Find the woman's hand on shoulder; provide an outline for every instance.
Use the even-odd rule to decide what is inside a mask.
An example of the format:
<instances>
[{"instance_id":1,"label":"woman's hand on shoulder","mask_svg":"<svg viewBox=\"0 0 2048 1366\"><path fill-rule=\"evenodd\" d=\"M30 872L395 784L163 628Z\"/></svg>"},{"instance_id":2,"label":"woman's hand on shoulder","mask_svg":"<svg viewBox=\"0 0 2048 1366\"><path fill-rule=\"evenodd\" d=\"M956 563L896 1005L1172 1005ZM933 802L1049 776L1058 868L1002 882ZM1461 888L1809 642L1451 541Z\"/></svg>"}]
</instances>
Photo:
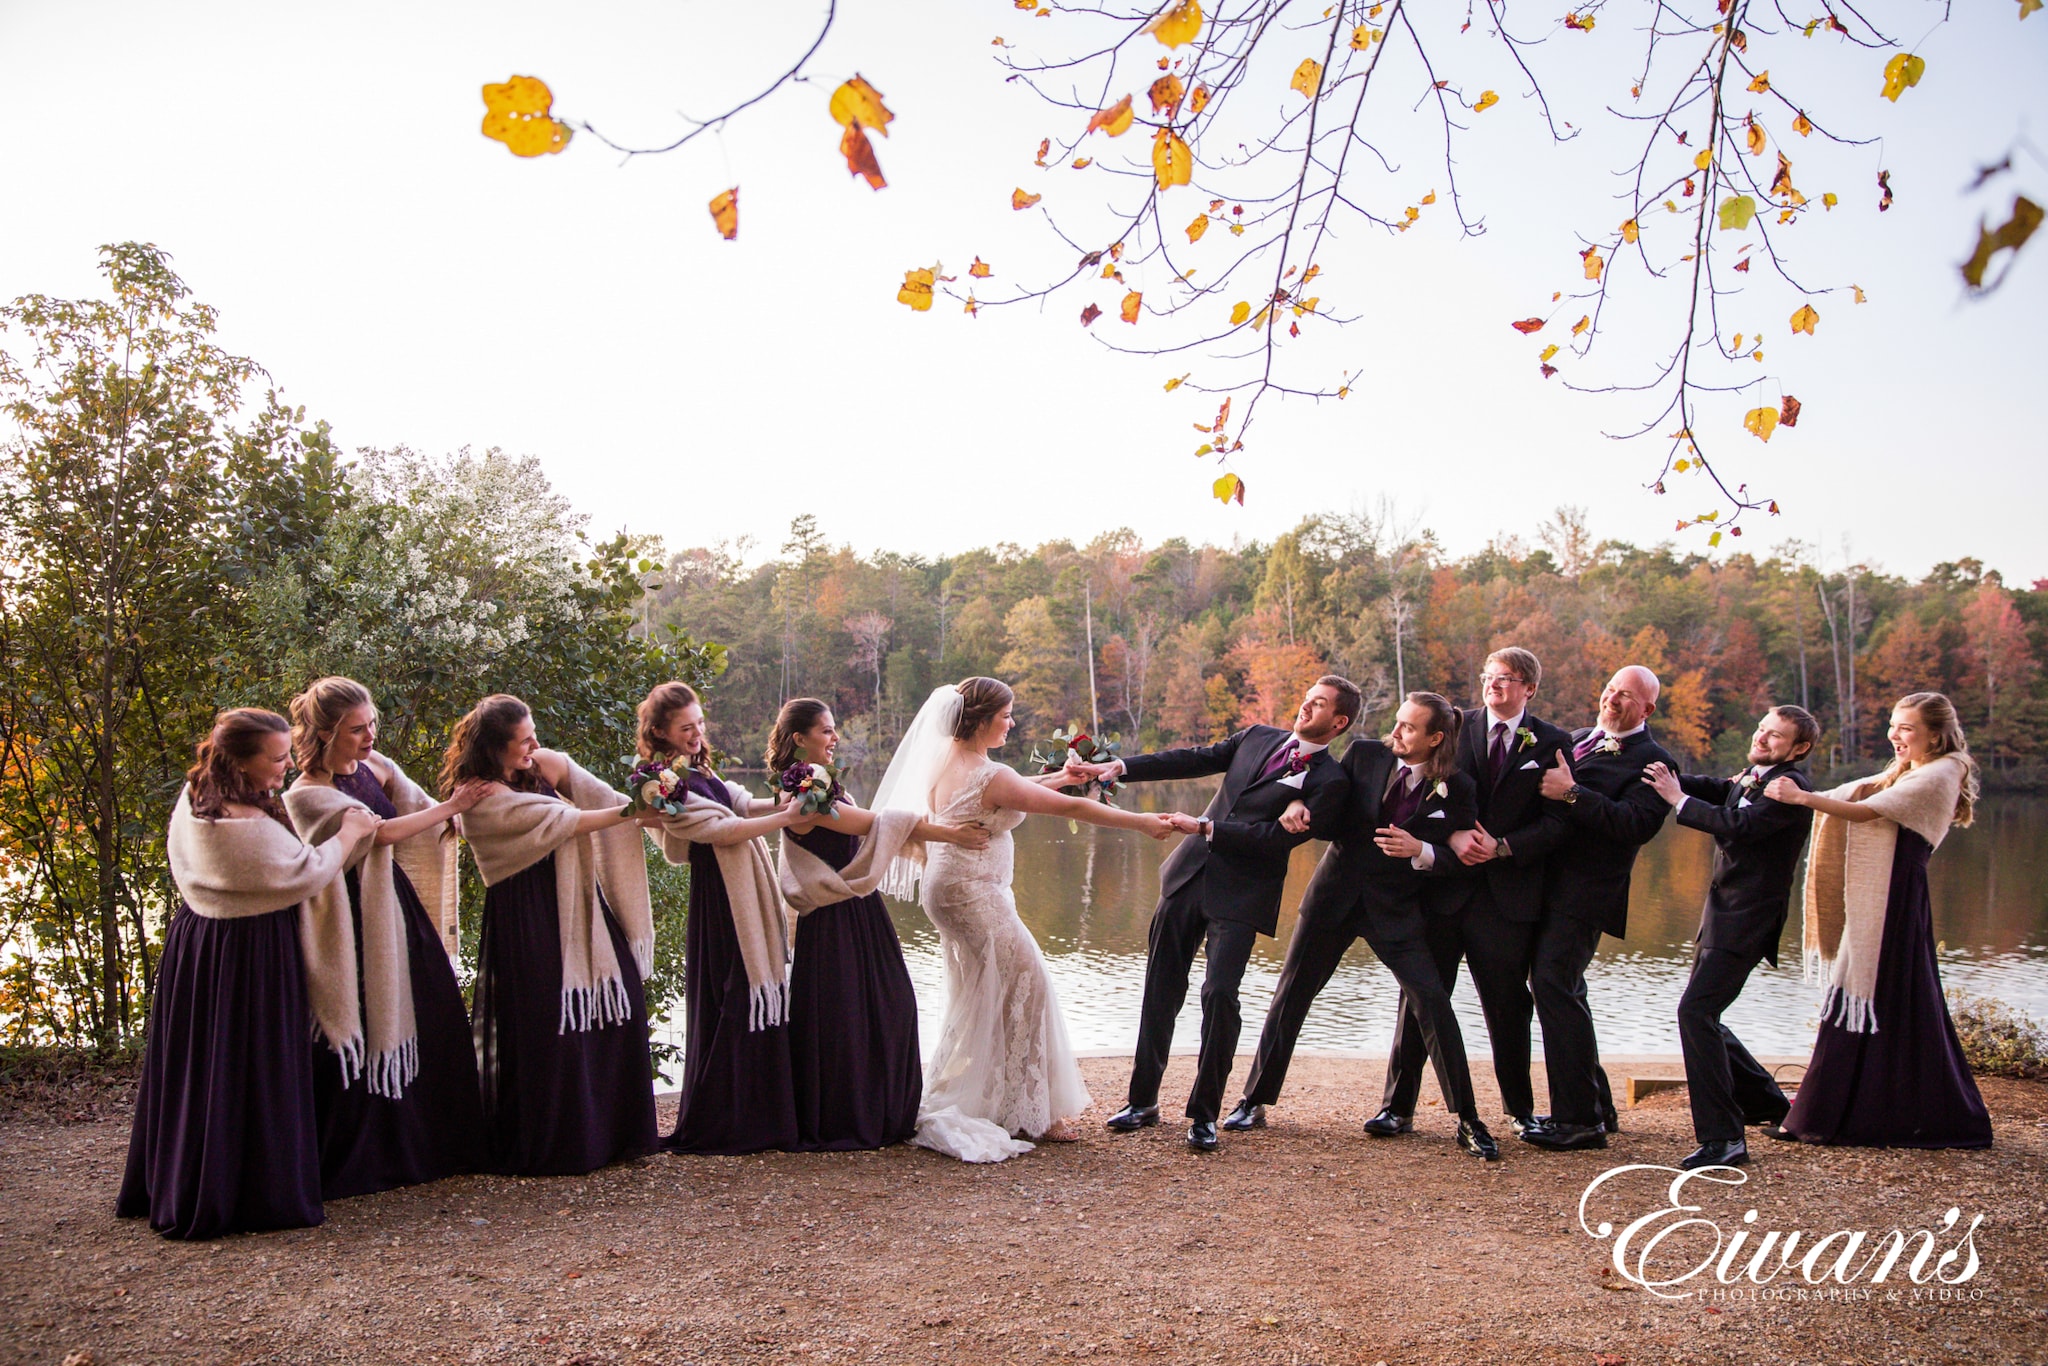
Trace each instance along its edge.
<instances>
[{"instance_id":1,"label":"woman's hand on shoulder","mask_svg":"<svg viewBox=\"0 0 2048 1366\"><path fill-rule=\"evenodd\" d=\"M355 805L341 815L338 835L352 843L373 833L381 823L380 818L366 808Z\"/></svg>"},{"instance_id":2,"label":"woman's hand on shoulder","mask_svg":"<svg viewBox=\"0 0 2048 1366\"><path fill-rule=\"evenodd\" d=\"M503 785L488 780L472 778L461 781L446 803L452 807L454 814L460 814L469 810L492 791Z\"/></svg>"}]
</instances>

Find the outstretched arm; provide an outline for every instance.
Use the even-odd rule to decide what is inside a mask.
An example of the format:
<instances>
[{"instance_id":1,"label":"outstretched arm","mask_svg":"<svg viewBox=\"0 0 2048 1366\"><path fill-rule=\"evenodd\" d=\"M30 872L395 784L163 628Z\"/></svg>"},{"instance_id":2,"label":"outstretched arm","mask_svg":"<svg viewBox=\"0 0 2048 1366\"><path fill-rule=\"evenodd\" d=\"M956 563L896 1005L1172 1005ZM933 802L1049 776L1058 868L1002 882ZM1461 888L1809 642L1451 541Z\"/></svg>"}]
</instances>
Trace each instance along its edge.
<instances>
[{"instance_id":1,"label":"outstretched arm","mask_svg":"<svg viewBox=\"0 0 2048 1366\"><path fill-rule=\"evenodd\" d=\"M1171 824L1163 816L1125 810L1085 798L1063 795L1004 768L989 780L984 799L991 805L1036 814L1052 815L1112 828L1132 829L1162 840L1172 830Z\"/></svg>"},{"instance_id":2,"label":"outstretched arm","mask_svg":"<svg viewBox=\"0 0 2048 1366\"><path fill-rule=\"evenodd\" d=\"M876 818L873 812L846 801L840 801L827 813L805 817L788 827L793 833L804 833L822 824L857 837L866 837L874 829ZM970 848L984 848L989 840L989 831L974 825L953 826L920 819L914 830L913 838L920 841L954 844Z\"/></svg>"},{"instance_id":3,"label":"outstretched arm","mask_svg":"<svg viewBox=\"0 0 2048 1366\"><path fill-rule=\"evenodd\" d=\"M1770 783L1765 790L1765 796L1774 801L1802 807L1858 823L1882 819L1882 813L1861 802L1846 801L1802 789L1788 777L1781 776Z\"/></svg>"}]
</instances>

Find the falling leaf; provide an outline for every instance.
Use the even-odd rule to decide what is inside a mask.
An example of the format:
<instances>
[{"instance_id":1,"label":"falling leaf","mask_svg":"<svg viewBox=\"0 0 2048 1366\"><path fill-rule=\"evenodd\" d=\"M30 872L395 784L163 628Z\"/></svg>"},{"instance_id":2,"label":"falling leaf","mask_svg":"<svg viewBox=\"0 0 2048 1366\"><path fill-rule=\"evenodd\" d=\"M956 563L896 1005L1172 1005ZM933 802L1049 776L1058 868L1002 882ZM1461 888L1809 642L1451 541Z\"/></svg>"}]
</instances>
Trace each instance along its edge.
<instances>
[{"instance_id":1,"label":"falling leaf","mask_svg":"<svg viewBox=\"0 0 2048 1366\"><path fill-rule=\"evenodd\" d=\"M1746 136L1746 142L1749 152L1752 156L1761 155L1767 144L1766 134L1761 126L1752 122L1747 125Z\"/></svg>"},{"instance_id":2,"label":"falling leaf","mask_svg":"<svg viewBox=\"0 0 2048 1366\"><path fill-rule=\"evenodd\" d=\"M1743 333L1736 333L1732 341L1731 349L1737 351L1742 349L1744 337Z\"/></svg>"},{"instance_id":3,"label":"falling leaf","mask_svg":"<svg viewBox=\"0 0 2048 1366\"><path fill-rule=\"evenodd\" d=\"M1245 301L1241 301L1233 306L1230 316L1230 323L1233 327L1243 324L1249 317L1251 313L1251 305Z\"/></svg>"},{"instance_id":4,"label":"falling leaf","mask_svg":"<svg viewBox=\"0 0 2048 1366\"><path fill-rule=\"evenodd\" d=\"M1752 196L1744 195L1724 199L1719 208L1719 225L1722 230L1746 230L1755 216L1756 202Z\"/></svg>"},{"instance_id":5,"label":"falling leaf","mask_svg":"<svg viewBox=\"0 0 2048 1366\"><path fill-rule=\"evenodd\" d=\"M964 302L963 312L970 316L978 316L979 305L971 291Z\"/></svg>"},{"instance_id":6,"label":"falling leaf","mask_svg":"<svg viewBox=\"0 0 2048 1366\"><path fill-rule=\"evenodd\" d=\"M1767 442L1779 421L1778 411L1768 407L1759 407L1748 412L1743 421L1744 429L1755 435L1762 441Z\"/></svg>"},{"instance_id":7,"label":"falling leaf","mask_svg":"<svg viewBox=\"0 0 2048 1366\"><path fill-rule=\"evenodd\" d=\"M1080 322L1084 327L1090 325L1101 316L1101 309L1091 301L1082 311L1080 315Z\"/></svg>"},{"instance_id":8,"label":"falling leaf","mask_svg":"<svg viewBox=\"0 0 2048 1366\"><path fill-rule=\"evenodd\" d=\"M909 306L915 311L929 311L932 304L937 267L908 270L897 296L898 301Z\"/></svg>"},{"instance_id":9,"label":"falling leaf","mask_svg":"<svg viewBox=\"0 0 2048 1366\"><path fill-rule=\"evenodd\" d=\"M1584 275L1587 280L1598 281L1601 277L1605 264L1596 247L1590 247L1581 253Z\"/></svg>"},{"instance_id":10,"label":"falling leaf","mask_svg":"<svg viewBox=\"0 0 2048 1366\"><path fill-rule=\"evenodd\" d=\"M1181 376L1172 378L1165 382L1164 389L1165 392L1171 392L1181 386L1188 377L1188 373Z\"/></svg>"},{"instance_id":11,"label":"falling leaf","mask_svg":"<svg viewBox=\"0 0 2048 1366\"><path fill-rule=\"evenodd\" d=\"M1193 165L1192 154L1187 144L1171 128L1161 128L1156 133L1152 156L1156 182L1160 190L1191 183Z\"/></svg>"},{"instance_id":12,"label":"falling leaf","mask_svg":"<svg viewBox=\"0 0 2048 1366\"><path fill-rule=\"evenodd\" d=\"M850 173L865 178L873 189L878 190L886 187L886 182L880 169L873 149L861 125L857 123L848 124L842 136L840 151L845 160Z\"/></svg>"},{"instance_id":13,"label":"falling leaf","mask_svg":"<svg viewBox=\"0 0 2048 1366\"><path fill-rule=\"evenodd\" d=\"M1752 93L1767 93L1770 89L1769 72L1766 70L1759 73L1748 85L1747 90Z\"/></svg>"},{"instance_id":14,"label":"falling leaf","mask_svg":"<svg viewBox=\"0 0 2048 1366\"><path fill-rule=\"evenodd\" d=\"M1186 232L1191 244L1200 240L1207 230L1210 220L1207 215L1199 215L1187 225Z\"/></svg>"},{"instance_id":15,"label":"falling leaf","mask_svg":"<svg viewBox=\"0 0 2048 1366\"><path fill-rule=\"evenodd\" d=\"M1558 368L1547 363L1540 363L1539 367L1540 375L1546 379L1558 373Z\"/></svg>"},{"instance_id":16,"label":"falling leaf","mask_svg":"<svg viewBox=\"0 0 2048 1366\"><path fill-rule=\"evenodd\" d=\"M1802 406L1799 400L1787 393L1783 398L1778 420L1779 425L1788 428L1795 428L1798 422Z\"/></svg>"},{"instance_id":17,"label":"falling leaf","mask_svg":"<svg viewBox=\"0 0 2048 1366\"><path fill-rule=\"evenodd\" d=\"M1981 220L1979 241L1970 258L1960 266L1960 271L1972 290L1982 290L1985 274L1993 258L2001 251L2010 250L2016 254L2041 225L2044 215L2043 208L2024 196L2015 199L2011 216L2007 222L1994 230L1988 230ZM1862 301L1859 289L1857 302Z\"/></svg>"},{"instance_id":18,"label":"falling leaf","mask_svg":"<svg viewBox=\"0 0 2048 1366\"><path fill-rule=\"evenodd\" d=\"M1084 132L1084 136L1099 129L1111 137L1120 136L1131 127L1133 119L1132 98L1127 94L1110 107L1100 110L1092 116Z\"/></svg>"},{"instance_id":19,"label":"falling leaf","mask_svg":"<svg viewBox=\"0 0 2048 1366\"><path fill-rule=\"evenodd\" d=\"M1816 310L1809 304L1804 304L1791 315L1790 325L1793 332L1803 332L1809 335L1814 335L1819 316Z\"/></svg>"},{"instance_id":20,"label":"falling leaf","mask_svg":"<svg viewBox=\"0 0 2048 1366\"><path fill-rule=\"evenodd\" d=\"M2019 19L2023 21L2031 14L2043 8L2044 0L2019 0Z\"/></svg>"},{"instance_id":21,"label":"falling leaf","mask_svg":"<svg viewBox=\"0 0 2048 1366\"><path fill-rule=\"evenodd\" d=\"M1792 129L1802 137L1810 136L1813 131L1813 126L1801 110L1796 116L1792 124Z\"/></svg>"},{"instance_id":22,"label":"falling leaf","mask_svg":"<svg viewBox=\"0 0 2048 1366\"><path fill-rule=\"evenodd\" d=\"M1711 167L1713 160L1713 149L1710 147L1699 150L1693 163L1695 170L1705 171Z\"/></svg>"},{"instance_id":23,"label":"falling leaf","mask_svg":"<svg viewBox=\"0 0 2048 1366\"><path fill-rule=\"evenodd\" d=\"M1582 334L1591 326L1590 315L1582 317L1571 329L1572 335L1576 336Z\"/></svg>"},{"instance_id":24,"label":"falling leaf","mask_svg":"<svg viewBox=\"0 0 2048 1366\"><path fill-rule=\"evenodd\" d=\"M1368 26L1361 25L1354 27L1348 45L1354 50L1362 51L1368 49L1374 40L1375 32Z\"/></svg>"},{"instance_id":25,"label":"falling leaf","mask_svg":"<svg viewBox=\"0 0 2048 1366\"><path fill-rule=\"evenodd\" d=\"M1020 187L1013 190L1012 203L1013 210L1019 211L1027 209L1041 201L1042 195L1028 193Z\"/></svg>"},{"instance_id":26,"label":"falling leaf","mask_svg":"<svg viewBox=\"0 0 2048 1366\"><path fill-rule=\"evenodd\" d=\"M1866 302L1866 296L1859 286L1852 285L1853 297L1853 302L1859 305Z\"/></svg>"},{"instance_id":27,"label":"falling leaf","mask_svg":"<svg viewBox=\"0 0 2048 1366\"><path fill-rule=\"evenodd\" d=\"M1782 152L1777 155L1777 170L1768 192L1773 195L1782 195L1797 202L1803 202L1803 196L1799 196L1792 183L1791 174L1791 162Z\"/></svg>"},{"instance_id":28,"label":"falling leaf","mask_svg":"<svg viewBox=\"0 0 2048 1366\"><path fill-rule=\"evenodd\" d=\"M709 203L708 208L718 230L724 239L730 241L736 238L738 227L737 201L738 189L734 187L714 197Z\"/></svg>"},{"instance_id":29,"label":"falling leaf","mask_svg":"<svg viewBox=\"0 0 2048 1366\"><path fill-rule=\"evenodd\" d=\"M1045 158L1049 151L1051 145L1049 138L1041 140L1035 157L1034 164L1042 169L1046 166Z\"/></svg>"},{"instance_id":30,"label":"falling leaf","mask_svg":"<svg viewBox=\"0 0 2048 1366\"><path fill-rule=\"evenodd\" d=\"M836 89L831 97L828 108L832 117L844 127L859 126L887 137L887 126L895 117L883 104L881 94L857 74Z\"/></svg>"},{"instance_id":31,"label":"falling leaf","mask_svg":"<svg viewBox=\"0 0 2048 1366\"><path fill-rule=\"evenodd\" d=\"M1257 315L1252 319L1251 326L1255 332L1262 330L1272 315L1272 309L1270 305L1261 309Z\"/></svg>"},{"instance_id":32,"label":"falling leaf","mask_svg":"<svg viewBox=\"0 0 2048 1366\"><path fill-rule=\"evenodd\" d=\"M1746 258L1737 262L1733 268L1735 272L1746 273L1750 270L1751 261Z\"/></svg>"},{"instance_id":33,"label":"falling leaf","mask_svg":"<svg viewBox=\"0 0 2048 1366\"><path fill-rule=\"evenodd\" d=\"M1540 354L1539 359L1542 362L1548 362L1554 358L1560 349L1558 345L1554 343L1546 346Z\"/></svg>"},{"instance_id":34,"label":"falling leaf","mask_svg":"<svg viewBox=\"0 0 2048 1366\"><path fill-rule=\"evenodd\" d=\"M1592 13L1581 14L1574 12L1569 12L1563 21L1563 26L1569 29L1586 32L1591 32L1595 26L1595 17Z\"/></svg>"},{"instance_id":35,"label":"falling leaf","mask_svg":"<svg viewBox=\"0 0 2048 1366\"><path fill-rule=\"evenodd\" d=\"M984 279L992 277L992 267L976 255L968 271L971 278Z\"/></svg>"},{"instance_id":36,"label":"falling leaf","mask_svg":"<svg viewBox=\"0 0 2048 1366\"><path fill-rule=\"evenodd\" d=\"M1206 106L1210 99L1210 92L1206 86L1197 85L1190 98L1189 104L1190 112L1194 114L1200 114Z\"/></svg>"},{"instance_id":37,"label":"falling leaf","mask_svg":"<svg viewBox=\"0 0 2048 1366\"><path fill-rule=\"evenodd\" d=\"M1889 170L1879 171L1877 179L1881 191L1881 195L1878 207L1880 212L1888 211L1892 205L1894 197L1892 189L1889 183Z\"/></svg>"},{"instance_id":38,"label":"falling leaf","mask_svg":"<svg viewBox=\"0 0 2048 1366\"><path fill-rule=\"evenodd\" d=\"M1499 97L1496 92L1486 89L1472 107L1473 113L1482 112L1498 103Z\"/></svg>"},{"instance_id":39,"label":"falling leaf","mask_svg":"<svg viewBox=\"0 0 2048 1366\"><path fill-rule=\"evenodd\" d=\"M1925 59L1913 54L1901 53L1892 57L1884 66L1884 81L1881 91L1882 96L1895 103L1904 90L1918 84L1926 68Z\"/></svg>"},{"instance_id":40,"label":"falling leaf","mask_svg":"<svg viewBox=\"0 0 2048 1366\"><path fill-rule=\"evenodd\" d=\"M1825 210L1832 210L1839 202L1838 197L1832 192L1824 192L1822 199Z\"/></svg>"},{"instance_id":41,"label":"falling leaf","mask_svg":"<svg viewBox=\"0 0 2048 1366\"><path fill-rule=\"evenodd\" d=\"M1526 335L1540 331L1545 325L1545 319L1533 317L1511 323L1514 329Z\"/></svg>"},{"instance_id":42,"label":"falling leaf","mask_svg":"<svg viewBox=\"0 0 2048 1366\"><path fill-rule=\"evenodd\" d=\"M1167 75L1154 82L1148 92L1154 115L1163 114L1169 119L1176 118L1186 90L1178 76Z\"/></svg>"},{"instance_id":43,"label":"falling leaf","mask_svg":"<svg viewBox=\"0 0 2048 1366\"><path fill-rule=\"evenodd\" d=\"M1170 3L1139 31L1153 35L1164 46L1174 49L1193 41L1199 33L1203 17L1199 0L1178 0L1178 3Z\"/></svg>"},{"instance_id":44,"label":"falling leaf","mask_svg":"<svg viewBox=\"0 0 2048 1366\"><path fill-rule=\"evenodd\" d=\"M1093 157L1083 157L1077 159L1071 163L1071 168L1077 170L1083 169L1092 164Z\"/></svg>"},{"instance_id":45,"label":"falling leaf","mask_svg":"<svg viewBox=\"0 0 2048 1366\"><path fill-rule=\"evenodd\" d=\"M1142 296L1139 291L1130 291L1125 296L1121 304L1120 315L1123 321L1129 324L1135 324L1138 320L1141 304Z\"/></svg>"},{"instance_id":46,"label":"falling leaf","mask_svg":"<svg viewBox=\"0 0 2048 1366\"><path fill-rule=\"evenodd\" d=\"M1632 218L1621 224L1620 231L1624 241L1631 244L1637 243L1639 236L1639 226L1636 219Z\"/></svg>"},{"instance_id":47,"label":"falling leaf","mask_svg":"<svg viewBox=\"0 0 2048 1366\"><path fill-rule=\"evenodd\" d=\"M1320 89L1322 70L1321 64L1312 58L1307 58L1302 61L1293 74L1289 88L1298 92L1307 98L1313 100Z\"/></svg>"},{"instance_id":48,"label":"falling leaf","mask_svg":"<svg viewBox=\"0 0 2048 1366\"><path fill-rule=\"evenodd\" d=\"M1212 488L1213 496L1226 505L1233 501L1242 506L1244 502L1245 488L1243 481L1235 473L1226 473L1214 481Z\"/></svg>"},{"instance_id":49,"label":"falling leaf","mask_svg":"<svg viewBox=\"0 0 2048 1366\"><path fill-rule=\"evenodd\" d=\"M1434 204L1437 200L1433 189L1421 199L1420 203L1425 206Z\"/></svg>"},{"instance_id":50,"label":"falling leaf","mask_svg":"<svg viewBox=\"0 0 2048 1366\"><path fill-rule=\"evenodd\" d=\"M573 135L568 125L551 117L552 93L540 78L514 75L505 82L482 85L482 95L487 111L480 126L483 136L503 143L514 155L526 158L562 152Z\"/></svg>"}]
</instances>

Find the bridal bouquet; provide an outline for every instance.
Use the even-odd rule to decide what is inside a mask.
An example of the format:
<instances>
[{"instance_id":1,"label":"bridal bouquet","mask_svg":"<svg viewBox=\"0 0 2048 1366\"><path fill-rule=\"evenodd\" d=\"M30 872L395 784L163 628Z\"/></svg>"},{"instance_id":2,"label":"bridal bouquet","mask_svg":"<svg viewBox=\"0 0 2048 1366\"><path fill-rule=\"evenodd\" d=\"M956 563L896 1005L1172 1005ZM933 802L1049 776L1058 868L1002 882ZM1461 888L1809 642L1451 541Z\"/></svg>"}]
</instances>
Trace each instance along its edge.
<instances>
[{"instance_id":1,"label":"bridal bouquet","mask_svg":"<svg viewBox=\"0 0 2048 1366\"><path fill-rule=\"evenodd\" d=\"M797 761L783 771L779 779L780 789L792 797L800 814L810 816L829 812L843 793L840 781L843 770L829 764L819 764Z\"/></svg>"},{"instance_id":2,"label":"bridal bouquet","mask_svg":"<svg viewBox=\"0 0 2048 1366\"><path fill-rule=\"evenodd\" d=\"M1075 723L1066 731L1057 730L1052 734L1050 751L1042 754L1034 747L1032 761L1040 765L1040 774L1049 774L1063 770L1071 757L1087 763L1103 764L1118 758L1119 741L1114 738L1104 741L1088 735ZM1069 786L1059 789L1063 794L1085 796L1093 792L1098 800L1106 804L1121 785L1113 781L1092 781L1080 787Z\"/></svg>"},{"instance_id":3,"label":"bridal bouquet","mask_svg":"<svg viewBox=\"0 0 2048 1366\"><path fill-rule=\"evenodd\" d=\"M631 798L627 811L630 815L650 810L666 815L677 815L682 812L686 798L686 776L671 765L667 759L655 758L633 761L624 785Z\"/></svg>"}]
</instances>

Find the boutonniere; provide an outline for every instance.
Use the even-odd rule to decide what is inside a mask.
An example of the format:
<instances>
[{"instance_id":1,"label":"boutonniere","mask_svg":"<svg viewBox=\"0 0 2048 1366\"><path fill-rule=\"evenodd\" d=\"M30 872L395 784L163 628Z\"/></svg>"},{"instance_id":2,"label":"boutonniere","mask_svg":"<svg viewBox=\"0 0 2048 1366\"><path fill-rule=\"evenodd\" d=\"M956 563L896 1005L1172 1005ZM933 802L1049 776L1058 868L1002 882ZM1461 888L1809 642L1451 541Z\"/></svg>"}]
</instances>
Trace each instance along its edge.
<instances>
[{"instance_id":1,"label":"boutonniere","mask_svg":"<svg viewBox=\"0 0 2048 1366\"><path fill-rule=\"evenodd\" d=\"M1286 772L1291 775L1304 773L1315 756L1298 748L1290 756L1286 765Z\"/></svg>"},{"instance_id":2,"label":"boutonniere","mask_svg":"<svg viewBox=\"0 0 2048 1366\"><path fill-rule=\"evenodd\" d=\"M1738 781L1740 788L1746 792L1752 792L1761 786L1761 778L1753 768L1745 771Z\"/></svg>"},{"instance_id":3,"label":"boutonniere","mask_svg":"<svg viewBox=\"0 0 2048 1366\"><path fill-rule=\"evenodd\" d=\"M1519 739L1518 749L1524 749L1532 747L1536 744L1537 738L1533 730L1525 726L1517 728L1515 733Z\"/></svg>"},{"instance_id":4,"label":"boutonniere","mask_svg":"<svg viewBox=\"0 0 2048 1366\"><path fill-rule=\"evenodd\" d=\"M1448 798L1448 787L1447 782L1439 780L1435 785L1433 789L1433 793L1437 798L1444 799Z\"/></svg>"},{"instance_id":5,"label":"boutonniere","mask_svg":"<svg viewBox=\"0 0 2048 1366\"><path fill-rule=\"evenodd\" d=\"M1593 753L1611 755L1618 754L1622 749L1621 741L1614 737L1610 736L1603 739L1594 749Z\"/></svg>"}]
</instances>

